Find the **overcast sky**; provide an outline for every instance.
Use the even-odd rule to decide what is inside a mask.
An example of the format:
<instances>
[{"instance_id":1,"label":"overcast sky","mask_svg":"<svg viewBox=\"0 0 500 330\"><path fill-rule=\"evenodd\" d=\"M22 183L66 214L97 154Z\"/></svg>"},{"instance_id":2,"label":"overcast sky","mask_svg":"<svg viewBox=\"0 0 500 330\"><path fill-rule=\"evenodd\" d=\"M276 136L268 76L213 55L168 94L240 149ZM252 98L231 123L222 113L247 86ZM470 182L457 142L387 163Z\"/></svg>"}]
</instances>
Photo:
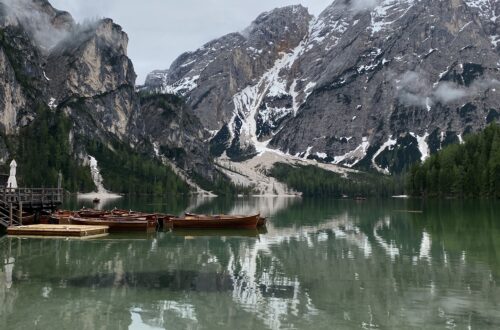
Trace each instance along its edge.
<instances>
[{"instance_id":1,"label":"overcast sky","mask_svg":"<svg viewBox=\"0 0 500 330\"><path fill-rule=\"evenodd\" d=\"M69 11L78 22L88 18L109 17L122 26L129 36L129 56L133 61L138 77L137 83L142 84L148 72L157 69L166 69L175 58L185 51L194 50L201 46L206 42L231 32L240 31L246 27L262 12L286 5L302 3L312 14L317 15L334 0L144 0L140 1L134 0L49 0L55 8Z\"/></svg>"}]
</instances>

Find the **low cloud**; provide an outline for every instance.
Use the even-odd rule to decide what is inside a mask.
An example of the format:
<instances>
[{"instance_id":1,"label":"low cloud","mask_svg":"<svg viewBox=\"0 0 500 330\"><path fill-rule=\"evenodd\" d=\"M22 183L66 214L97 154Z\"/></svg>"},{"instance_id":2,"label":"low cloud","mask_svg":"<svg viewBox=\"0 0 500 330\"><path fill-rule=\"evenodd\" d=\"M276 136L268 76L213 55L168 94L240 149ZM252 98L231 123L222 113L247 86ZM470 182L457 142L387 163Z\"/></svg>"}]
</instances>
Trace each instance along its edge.
<instances>
[{"instance_id":1,"label":"low cloud","mask_svg":"<svg viewBox=\"0 0 500 330\"><path fill-rule=\"evenodd\" d=\"M447 104L452 102L463 98L468 96L468 95L472 94L470 90L461 87L454 83L446 82L441 82L433 92L432 94L434 98L442 103Z\"/></svg>"},{"instance_id":2,"label":"low cloud","mask_svg":"<svg viewBox=\"0 0 500 330\"><path fill-rule=\"evenodd\" d=\"M429 100L428 96L431 91L430 83L428 78L424 72L408 71L395 80L396 84L396 88L398 92L398 97L401 102L406 105L411 106L427 107Z\"/></svg>"},{"instance_id":3,"label":"low cloud","mask_svg":"<svg viewBox=\"0 0 500 330\"><path fill-rule=\"evenodd\" d=\"M69 25L73 24L72 19L68 14L65 18L60 17L59 21L55 20L56 13L48 6L44 6L44 4L33 0L1 0L5 7L9 20L16 20L30 33L31 33L40 47L48 50L53 47L62 40L68 37L70 33Z\"/></svg>"},{"instance_id":4,"label":"low cloud","mask_svg":"<svg viewBox=\"0 0 500 330\"><path fill-rule=\"evenodd\" d=\"M437 103L445 104L449 104L462 99L483 93L488 89L500 85L499 80L484 78L476 80L473 84L468 87L459 85L453 82L443 81L432 84L429 76L426 72L408 71L400 75L395 77L395 85L397 92L397 97L400 102L408 106L416 106L426 108Z\"/></svg>"},{"instance_id":5,"label":"low cloud","mask_svg":"<svg viewBox=\"0 0 500 330\"><path fill-rule=\"evenodd\" d=\"M362 12L368 10L370 10L374 8L379 4L379 0L352 0L351 3L351 10L356 13L358 12Z\"/></svg>"}]
</instances>

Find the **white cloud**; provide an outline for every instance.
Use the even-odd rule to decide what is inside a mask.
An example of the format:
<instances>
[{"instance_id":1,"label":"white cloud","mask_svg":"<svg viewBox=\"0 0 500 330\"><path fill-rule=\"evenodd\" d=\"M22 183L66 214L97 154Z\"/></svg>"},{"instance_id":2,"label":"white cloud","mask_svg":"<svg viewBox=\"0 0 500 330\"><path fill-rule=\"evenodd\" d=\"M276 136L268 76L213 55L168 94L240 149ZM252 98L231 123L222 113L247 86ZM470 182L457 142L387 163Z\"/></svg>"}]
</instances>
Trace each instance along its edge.
<instances>
[{"instance_id":1,"label":"white cloud","mask_svg":"<svg viewBox=\"0 0 500 330\"><path fill-rule=\"evenodd\" d=\"M463 98L469 95L471 91L467 89L461 87L456 84L448 82L443 82L438 85L436 89L433 93L433 95L436 99L442 103L446 104Z\"/></svg>"},{"instance_id":2,"label":"white cloud","mask_svg":"<svg viewBox=\"0 0 500 330\"><path fill-rule=\"evenodd\" d=\"M369 10L374 8L378 5L379 1L377 0L352 0L352 4L351 7L354 12L359 12Z\"/></svg>"},{"instance_id":3,"label":"white cloud","mask_svg":"<svg viewBox=\"0 0 500 330\"><path fill-rule=\"evenodd\" d=\"M396 77L392 72L389 78L394 79L397 92L397 97L399 101L408 106L417 106L423 108L428 108L438 102L444 104L449 104L464 98L474 96L483 93L489 88L500 85L500 81L493 79L483 78L476 80L470 87L461 86L453 82L443 81L434 86L430 81L429 76L426 72L420 71L408 71Z\"/></svg>"},{"instance_id":4,"label":"white cloud","mask_svg":"<svg viewBox=\"0 0 500 330\"><path fill-rule=\"evenodd\" d=\"M427 98L429 94L431 89L429 81L425 72L407 71L400 76L396 81L396 86L398 93L398 97L401 102L409 106L413 106L426 107L428 104L428 100Z\"/></svg>"},{"instance_id":5,"label":"white cloud","mask_svg":"<svg viewBox=\"0 0 500 330\"><path fill-rule=\"evenodd\" d=\"M49 49L68 36L70 32L65 26L61 26L57 27L52 24L51 17L48 13L39 10L39 6L31 0L1 0L1 2L5 4L8 15L17 19L23 26L27 26L29 30L35 38L38 45L45 49Z\"/></svg>"}]
</instances>

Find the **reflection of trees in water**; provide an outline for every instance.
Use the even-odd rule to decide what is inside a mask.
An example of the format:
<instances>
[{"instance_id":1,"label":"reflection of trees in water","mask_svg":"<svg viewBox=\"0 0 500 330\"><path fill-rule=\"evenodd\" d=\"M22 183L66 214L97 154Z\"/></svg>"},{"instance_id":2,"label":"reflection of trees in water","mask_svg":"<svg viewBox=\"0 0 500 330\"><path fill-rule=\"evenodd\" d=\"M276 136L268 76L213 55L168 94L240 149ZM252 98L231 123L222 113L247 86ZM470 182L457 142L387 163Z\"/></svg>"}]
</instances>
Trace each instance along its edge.
<instances>
[{"instance_id":1,"label":"reflection of trees in water","mask_svg":"<svg viewBox=\"0 0 500 330\"><path fill-rule=\"evenodd\" d=\"M0 268L0 297L4 303L0 308L0 324L30 328L36 318L41 328L51 327L55 319L64 327L122 329L139 320L155 327L197 328L198 322L215 325L219 328L264 328L291 327L304 328L314 324L318 327L354 327L376 325L381 327L442 326L447 322L461 325L488 326L500 324L495 311L500 295L495 283L498 245L494 239L499 234L495 208L470 209L466 206L409 205L405 202L390 202L386 205L379 202L356 203L351 201L314 201L302 200L276 212L271 218L268 234L258 237L177 237L170 234L113 236L93 241L35 240L0 239L0 252L3 257L15 256L12 288L6 289L4 268ZM11 253L2 246L2 242L14 242ZM421 214L401 212L418 208L425 211ZM473 218L475 226L469 225Z\"/></svg>"},{"instance_id":2,"label":"reflection of trees in water","mask_svg":"<svg viewBox=\"0 0 500 330\"><path fill-rule=\"evenodd\" d=\"M446 322L485 326L491 322L498 325L500 321L493 309L500 300L499 292L491 278L491 266L495 266L498 261L495 253L494 264L489 263L490 254L498 249L486 242L479 243L485 232L491 230L491 210L478 213L477 208L470 208L464 217L456 217L457 212L464 214L464 209L453 212L441 211L456 220L444 219L431 213L416 214L384 209L382 213L368 204L339 215L336 211L330 211L334 215L331 220L323 220L319 226L326 228L329 222L333 228L322 233L298 235L292 240L283 240L279 246L272 247L272 254L284 262L284 273L295 272L303 288L307 288L316 307L333 315L343 310L345 319L361 321L368 325L372 319L378 325L401 327L410 324L423 327ZM460 243L461 237L467 235L457 224L457 219L463 219L470 227L471 220L475 220L473 227L479 227L468 240L477 242L474 247L465 242ZM428 226L429 222L448 227L441 231L454 238L444 240L434 234L432 226ZM447 250L448 241L459 243L461 255ZM467 247L475 248L480 260L469 261ZM498 228L494 233L488 233L486 237L498 237ZM491 295L491 301L484 299L485 295ZM370 247L367 254L366 241ZM335 238L325 240L325 236Z\"/></svg>"}]
</instances>

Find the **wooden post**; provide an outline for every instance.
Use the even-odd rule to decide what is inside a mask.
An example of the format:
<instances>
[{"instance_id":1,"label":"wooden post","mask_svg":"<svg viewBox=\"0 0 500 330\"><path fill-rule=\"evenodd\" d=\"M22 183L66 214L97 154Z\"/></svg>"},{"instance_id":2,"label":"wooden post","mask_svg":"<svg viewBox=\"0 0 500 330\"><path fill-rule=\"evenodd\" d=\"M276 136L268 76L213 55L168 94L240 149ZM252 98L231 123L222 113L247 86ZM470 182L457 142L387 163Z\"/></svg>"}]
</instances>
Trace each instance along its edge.
<instances>
[{"instance_id":1,"label":"wooden post","mask_svg":"<svg viewBox=\"0 0 500 330\"><path fill-rule=\"evenodd\" d=\"M22 218L23 207L22 206L22 201L20 201L19 204L19 220L21 227L23 223Z\"/></svg>"},{"instance_id":2,"label":"wooden post","mask_svg":"<svg viewBox=\"0 0 500 330\"><path fill-rule=\"evenodd\" d=\"M9 226L12 226L13 222L13 208L12 203L9 203L9 217L10 223L9 221Z\"/></svg>"}]
</instances>

